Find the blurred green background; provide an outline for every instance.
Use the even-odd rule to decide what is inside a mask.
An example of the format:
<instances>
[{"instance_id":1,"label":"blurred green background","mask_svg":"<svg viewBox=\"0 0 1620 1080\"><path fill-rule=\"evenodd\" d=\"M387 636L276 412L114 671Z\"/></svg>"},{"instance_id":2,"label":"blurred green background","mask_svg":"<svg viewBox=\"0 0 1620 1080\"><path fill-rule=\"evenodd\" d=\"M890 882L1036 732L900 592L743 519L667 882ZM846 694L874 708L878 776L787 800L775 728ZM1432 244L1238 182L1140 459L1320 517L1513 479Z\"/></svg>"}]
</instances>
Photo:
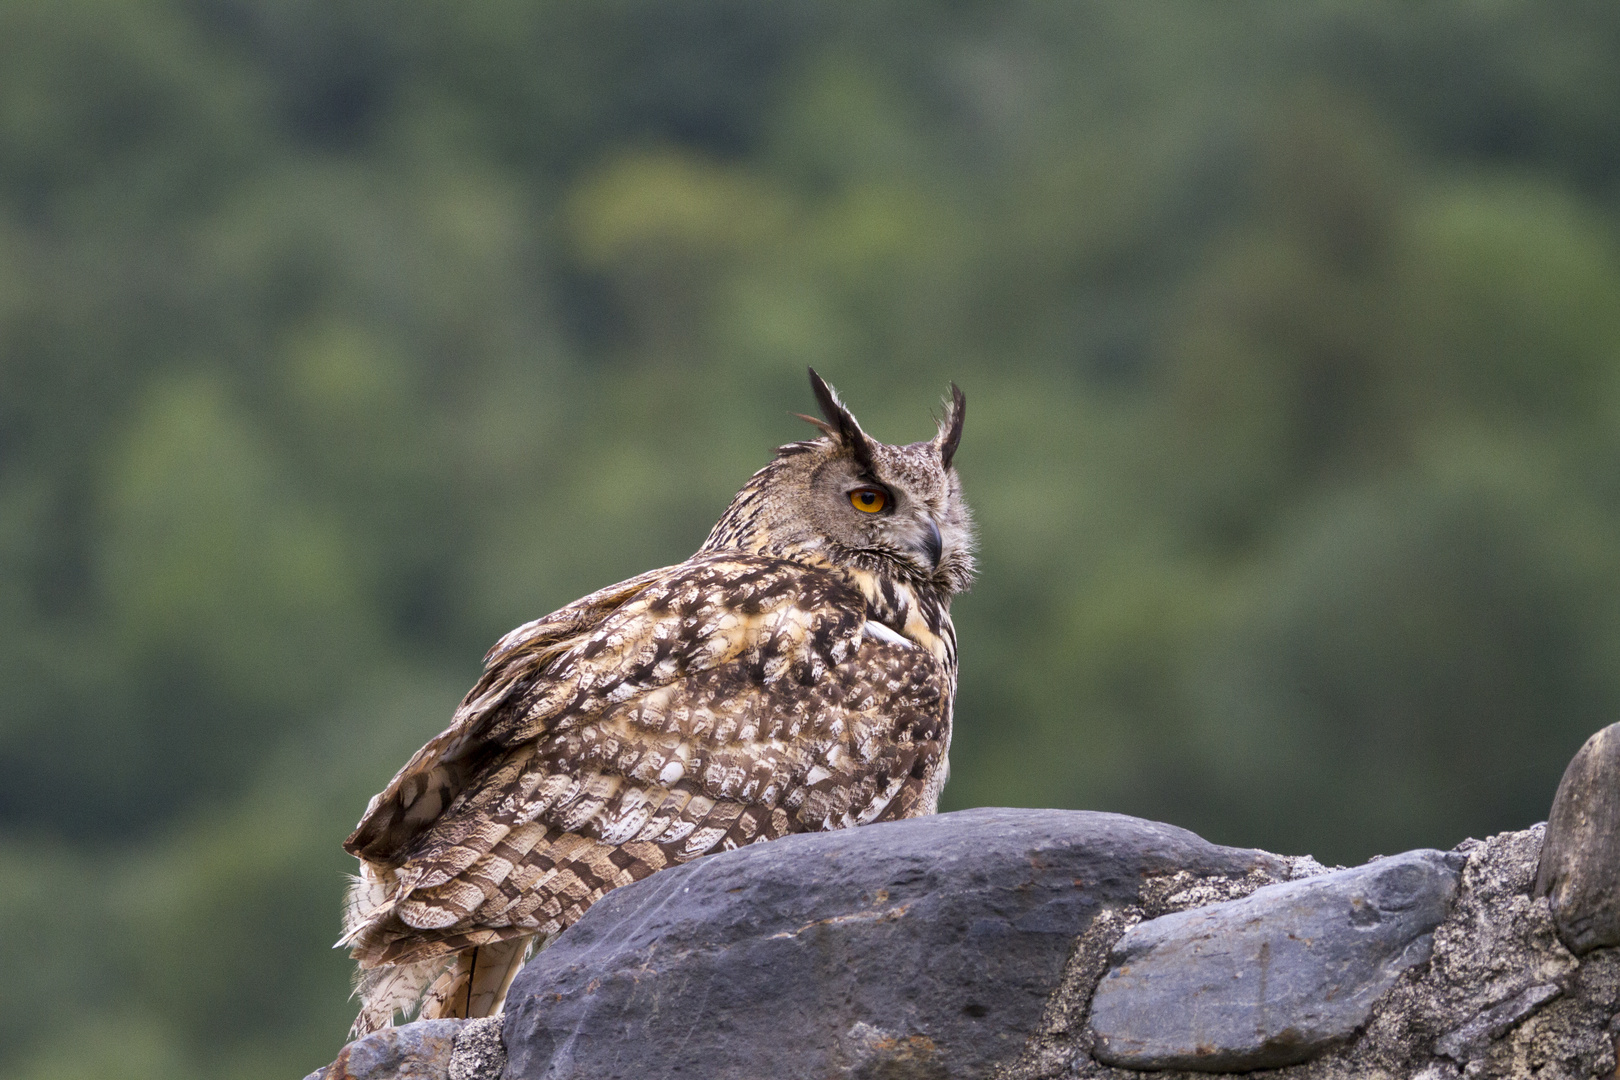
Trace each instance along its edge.
<instances>
[{"instance_id":1,"label":"blurred green background","mask_svg":"<svg viewBox=\"0 0 1620 1080\"><path fill-rule=\"evenodd\" d=\"M923 438L950 379L971 402L959 465L982 528L982 578L956 608L963 663L948 808L993 804L1100 808L1166 819L1218 840L1343 862L1525 826L1543 817L1564 763L1586 737L1620 712L1620 6L1603 0L953 2L752 0L5 0L0 5L0 1078L8 1080L295 1078L334 1056L350 1018L347 958L334 951L346 836L369 796L449 714L495 637L592 589L686 556L771 447L806 435L807 363L838 385L870 431L892 442Z\"/></svg>"}]
</instances>

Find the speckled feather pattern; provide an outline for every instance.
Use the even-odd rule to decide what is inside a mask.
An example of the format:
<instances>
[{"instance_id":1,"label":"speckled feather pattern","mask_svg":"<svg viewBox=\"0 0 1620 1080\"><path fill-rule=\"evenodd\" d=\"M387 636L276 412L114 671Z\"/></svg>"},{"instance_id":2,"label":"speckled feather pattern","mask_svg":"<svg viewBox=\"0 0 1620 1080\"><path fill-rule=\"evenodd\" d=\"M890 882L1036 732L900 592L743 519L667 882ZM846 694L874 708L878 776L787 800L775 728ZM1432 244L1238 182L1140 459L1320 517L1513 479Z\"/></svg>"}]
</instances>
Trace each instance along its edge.
<instances>
[{"instance_id":1,"label":"speckled feather pattern","mask_svg":"<svg viewBox=\"0 0 1620 1080\"><path fill-rule=\"evenodd\" d=\"M598 592L508 634L490 651L484 674L460 705L449 728L423 747L372 802L346 847L362 864L350 896L343 939L362 968L360 1032L383 1026L421 995L424 1015L476 1015L497 1007L530 939L542 941L571 925L606 891L699 856L797 832L846 827L934 812L945 776L956 675L956 645L948 598L961 582L909 573L871 552L847 551L804 530L780 529L779 474L841 453L837 438L790 445L748 483L697 556ZM926 445L878 448L926 470ZM971 562L939 572L971 574Z\"/></svg>"}]
</instances>

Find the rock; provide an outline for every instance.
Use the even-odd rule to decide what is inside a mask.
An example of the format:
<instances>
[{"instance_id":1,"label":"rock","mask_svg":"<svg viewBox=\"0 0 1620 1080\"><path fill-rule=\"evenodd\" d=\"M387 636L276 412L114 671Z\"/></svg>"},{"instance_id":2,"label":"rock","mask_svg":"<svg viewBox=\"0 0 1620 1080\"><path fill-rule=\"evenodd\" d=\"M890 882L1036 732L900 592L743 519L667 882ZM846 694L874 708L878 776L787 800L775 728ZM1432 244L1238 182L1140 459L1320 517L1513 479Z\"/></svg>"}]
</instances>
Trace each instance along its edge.
<instances>
[{"instance_id":1,"label":"rock","mask_svg":"<svg viewBox=\"0 0 1620 1080\"><path fill-rule=\"evenodd\" d=\"M1436 1042L1437 1052L1455 1060L1466 1062L1481 1056L1490 1043L1499 1038L1542 1005L1562 993L1562 987L1548 983L1532 985L1514 996L1482 1012Z\"/></svg>"},{"instance_id":2,"label":"rock","mask_svg":"<svg viewBox=\"0 0 1620 1080\"><path fill-rule=\"evenodd\" d=\"M469 1022L462 1020L429 1020L377 1031L345 1046L332 1064L308 1077L323 1080L449 1080L449 1068L457 1034Z\"/></svg>"},{"instance_id":3,"label":"rock","mask_svg":"<svg viewBox=\"0 0 1620 1080\"><path fill-rule=\"evenodd\" d=\"M1460 845L1467 858L1460 888L1447 918L1434 932L1430 962L1407 970L1375 1005L1365 1029L1348 1045L1330 1050L1314 1061L1275 1073L1277 1080L1359 1080L1370 1077L1467 1077L1473 1080L1584 1080L1615 1074L1614 1046L1604 1027L1620 1005L1620 950L1598 950L1579 963L1557 938L1547 901L1529 896L1543 836L1541 826ZM1558 996L1545 999L1547 985L1564 988Z\"/></svg>"},{"instance_id":4,"label":"rock","mask_svg":"<svg viewBox=\"0 0 1620 1080\"><path fill-rule=\"evenodd\" d=\"M457 1035L448 1069L448 1080L500 1080L506 1064L506 1055L502 1039L503 1016L495 1016L467 1021Z\"/></svg>"},{"instance_id":5,"label":"rock","mask_svg":"<svg viewBox=\"0 0 1620 1080\"><path fill-rule=\"evenodd\" d=\"M304 1080L500 1080L505 1063L501 1016L474 1020L457 1019L420 1021L373 1033L346 1045L332 1064L310 1074Z\"/></svg>"},{"instance_id":6,"label":"rock","mask_svg":"<svg viewBox=\"0 0 1620 1080\"><path fill-rule=\"evenodd\" d=\"M1609 1025L1620 1009L1620 948L1602 948L1578 959L1558 940L1547 900L1529 895L1542 845L1542 826L1460 844L1451 857L1467 859L1448 917L1433 931L1430 961L1406 969L1373 1005L1367 1024L1347 1042L1327 1048L1311 1060L1262 1074L1273 1080L1444 1080L1465 1077L1475 1080L1587 1080L1616 1075L1615 1032ZM1082 1024L994 1080L1136 1080L1161 1074L1117 1068L1095 1060L1090 1029ZM1106 920L1099 919L1077 944L1071 966L1083 978L1100 979L1109 966L1096 960L1102 940L1088 940ZM1171 907L1202 888L1166 898ZM1141 912L1151 918L1163 913L1150 902ZM1085 1002L1087 991L1079 990L1072 1001ZM1128 923L1134 909L1118 913ZM1561 988L1555 997L1545 988Z\"/></svg>"},{"instance_id":7,"label":"rock","mask_svg":"<svg viewBox=\"0 0 1620 1080\"><path fill-rule=\"evenodd\" d=\"M1100 913L1133 904L1157 881L1173 877L1189 886L1206 877L1250 878L1252 885L1289 876L1286 861L1257 851L1219 847L1177 828L1109 813L987 809L780 840L708 857L610 893L520 973L508 997L505 1025L509 1080L690 1076L713 1080L810 1077L979 1078L1021 1053L1059 986L1074 942Z\"/></svg>"},{"instance_id":8,"label":"rock","mask_svg":"<svg viewBox=\"0 0 1620 1080\"><path fill-rule=\"evenodd\" d=\"M515 987L504 1032L515 1062L505 1076L772 1077L934 1078L974 1075L996 1080L1148 1080L1157 1074L1102 1063L1090 1025L1095 993L1130 928L1176 913L1232 904L1279 880L1328 881L1315 861L1213 847L1178 829L1114 816L1022 811L977 812L786 841L753 849L691 864L614 894L536 960ZM1547 897L1531 897L1545 830L1538 827L1462 844L1448 859L1465 862L1451 911L1433 932L1430 960L1403 970L1375 1002L1363 1028L1305 1061L1264 1074L1274 1080L1448 1080L1572 1080L1615 1075L1620 1018L1620 947L1599 947L1577 958L1560 940ZM446 1076L442 1045L421 1038L444 1021L381 1033L346 1049L331 1079ZM448 1080L503 1080L500 1018L452 1024ZM1399 860L1379 860L1361 871L1378 871Z\"/></svg>"},{"instance_id":9,"label":"rock","mask_svg":"<svg viewBox=\"0 0 1620 1080\"><path fill-rule=\"evenodd\" d=\"M1261 888L1248 897L1152 919L1130 928L1112 952L1112 967L1096 989L1092 1006L1093 1056L1106 1064L1137 1069L1190 1069L1212 1072L1273 1068L1306 1061L1328 1046L1346 1040L1368 1020L1374 1001L1388 989L1401 972L1428 959L1433 929L1445 918L1456 891L1463 858L1434 851L1415 851L1351 869Z\"/></svg>"},{"instance_id":10,"label":"rock","mask_svg":"<svg viewBox=\"0 0 1620 1080\"><path fill-rule=\"evenodd\" d=\"M1614 724L1593 735L1571 760L1558 788L1550 812L1535 884L1535 896L1549 896L1554 921L1565 944L1578 956L1599 947L1620 945L1620 724Z\"/></svg>"}]
</instances>

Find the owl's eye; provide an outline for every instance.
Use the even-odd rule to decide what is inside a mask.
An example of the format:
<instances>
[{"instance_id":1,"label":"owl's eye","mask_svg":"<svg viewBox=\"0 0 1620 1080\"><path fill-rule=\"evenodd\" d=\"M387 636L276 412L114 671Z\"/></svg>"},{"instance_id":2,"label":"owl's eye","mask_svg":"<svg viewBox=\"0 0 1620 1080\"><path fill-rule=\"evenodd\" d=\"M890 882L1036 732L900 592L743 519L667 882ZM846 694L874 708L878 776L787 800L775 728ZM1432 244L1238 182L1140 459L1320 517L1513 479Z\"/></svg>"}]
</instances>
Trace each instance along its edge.
<instances>
[{"instance_id":1,"label":"owl's eye","mask_svg":"<svg viewBox=\"0 0 1620 1080\"><path fill-rule=\"evenodd\" d=\"M862 487L849 492L849 498L853 506L864 513L875 514L883 510L888 503L889 497L888 493L881 488L869 487Z\"/></svg>"}]
</instances>

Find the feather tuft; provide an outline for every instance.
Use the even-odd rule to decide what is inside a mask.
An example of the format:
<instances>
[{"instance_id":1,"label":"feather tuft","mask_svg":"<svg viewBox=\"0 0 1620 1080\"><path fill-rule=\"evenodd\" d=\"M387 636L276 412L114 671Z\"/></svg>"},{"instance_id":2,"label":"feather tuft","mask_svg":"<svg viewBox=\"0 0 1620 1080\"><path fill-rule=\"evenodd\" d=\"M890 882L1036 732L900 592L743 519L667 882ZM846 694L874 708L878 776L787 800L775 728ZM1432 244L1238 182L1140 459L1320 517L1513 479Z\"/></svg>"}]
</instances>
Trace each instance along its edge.
<instances>
[{"instance_id":1,"label":"feather tuft","mask_svg":"<svg viewBox=\"0 0 1620 1080\"><path fill-rule=\"evenodd\" d=\"M809 373L812 389L827 423L818 425L852 454L863 471L875 478L874 469L874 451L871 440L862 430L852 414L839 398L836 391L811 367Z\"/></svg>"},{"instance_id":2,"label":"feather tuft","mask_svg":"<svg viewBox=\"0 0 1620 1080\"><path fill-rule=\"evenodd\" d=\"M942 467L946 469L950 468L962 434L965 416L965 395L954 382L950 386L951 395L945 418L941 421L935 442L939 449Z\"/></svg>"},{"instance_id":3,"label":"feather tuft","mask_svg":"<svg viewBox=\"0 0 1620 1080\"><path fill-rule=\"evenodd\" d=\"M350 1036L352 1040L393 1025L396 1012L409 1020L424 990L434 978L453 963L453 957L441 957L413 964L381 967L359 971L353 996L361 999L361 1009L351 1028Z\"/></svg>"}]
</instances>

